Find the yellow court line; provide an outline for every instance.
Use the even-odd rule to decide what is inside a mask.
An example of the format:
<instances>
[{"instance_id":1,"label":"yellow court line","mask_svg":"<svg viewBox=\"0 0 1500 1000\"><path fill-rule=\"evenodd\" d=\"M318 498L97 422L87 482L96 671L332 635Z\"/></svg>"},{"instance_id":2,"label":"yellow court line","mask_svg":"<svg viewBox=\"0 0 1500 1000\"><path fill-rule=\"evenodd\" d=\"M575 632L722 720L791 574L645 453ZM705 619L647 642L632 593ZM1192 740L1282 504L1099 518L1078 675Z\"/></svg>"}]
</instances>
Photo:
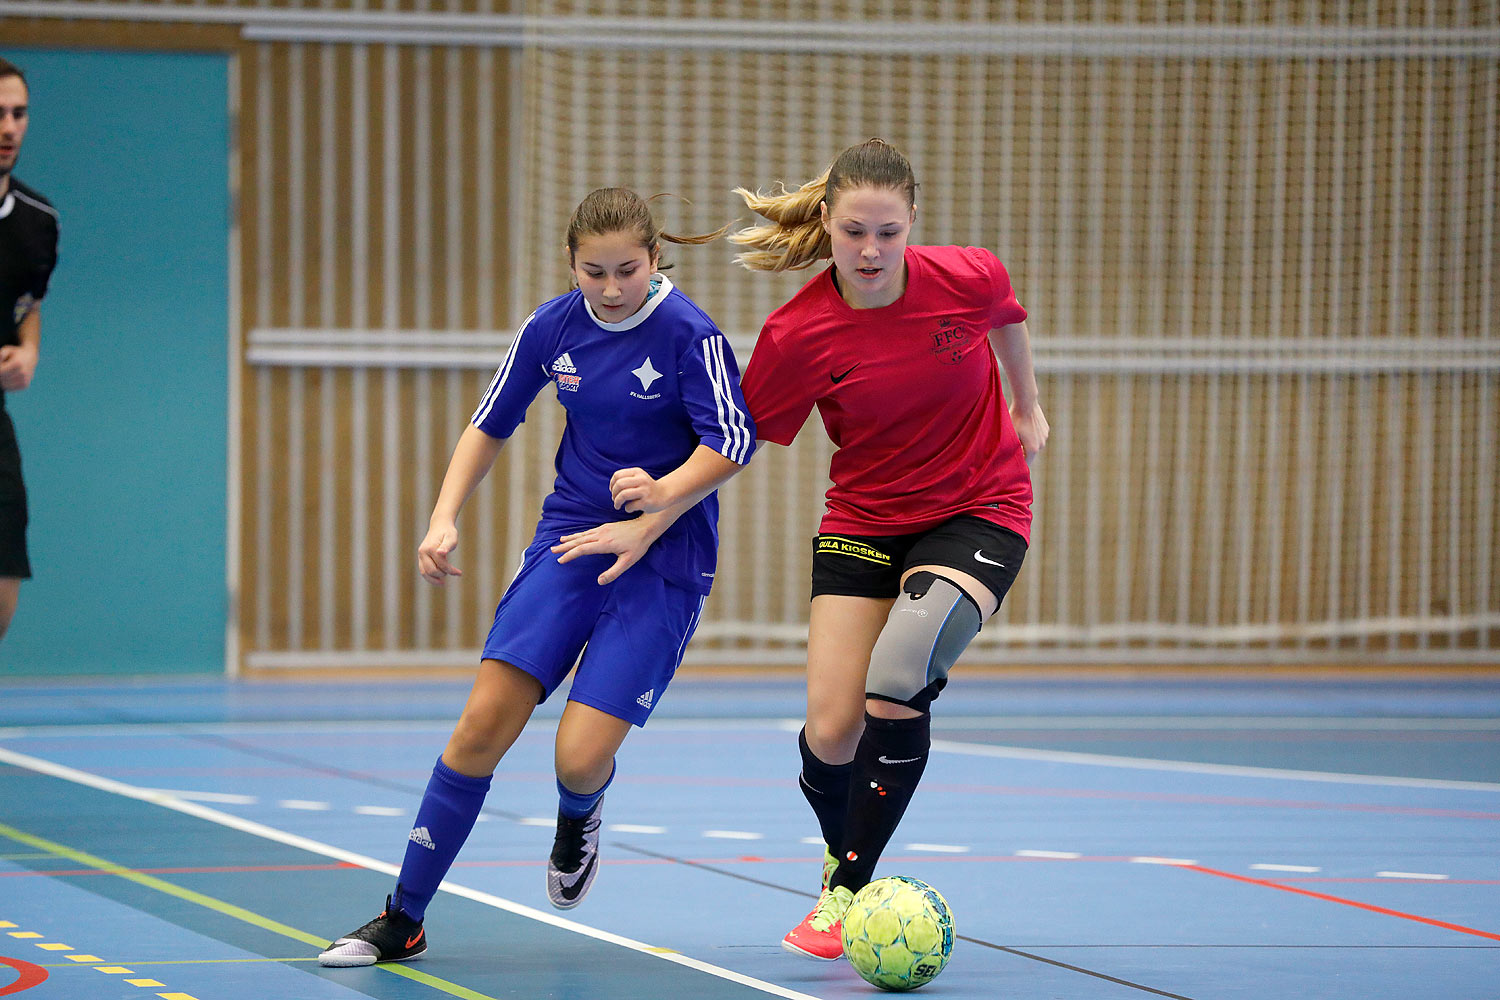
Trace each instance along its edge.
<instances>
[{"instance_id":1,"label":"yellow court line","mask_svg":"<svg viewBox=\"0 0 1500 1000\"><path fill-rule=\"evenodd\" d=\"M329 938L314 935L230 903L134 870L99 857L24 832L0 822L0 835L22 844L126 880L306 944L321 948L327 944ZM462 1000L497 1000L492 997L414 969L389 963L380 963L377 968L416 981Z\"/></svg>"},{"instance_id":2,"label":"yellow court line","mask_svg":"<svg viewBox=\"0 0 1500 1000\"><path fill-rule=\"evenodd\" d=\"M225 964L255 964L259 963L270 964L315 963L318 958L307 956L290 958L276 958L266 957L215 959L135 960L126 958L119 960L131 966L179 966ZM32 963L44 968L66 968L72 966L55 963Z\"/></svg>"}]
</instances>

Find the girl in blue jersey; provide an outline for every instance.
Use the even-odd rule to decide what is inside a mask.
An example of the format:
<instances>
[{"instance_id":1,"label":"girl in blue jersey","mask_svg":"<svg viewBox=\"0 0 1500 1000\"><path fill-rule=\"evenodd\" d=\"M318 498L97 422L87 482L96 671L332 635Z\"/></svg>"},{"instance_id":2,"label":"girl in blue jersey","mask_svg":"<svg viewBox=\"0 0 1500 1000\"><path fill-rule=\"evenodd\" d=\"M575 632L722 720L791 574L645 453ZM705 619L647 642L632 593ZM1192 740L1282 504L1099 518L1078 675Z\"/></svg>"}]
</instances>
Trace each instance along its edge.
<instances>
[{"instance_id":1,"label":"girl in blue jersey","mask_svg":"<svg viewBox=\"0 0 1500 1000\"><path fill-rule=\"evenodd\" d=\"M714 578L718 538L716 488L748 462L754 451L754 430L741 395L735 357L712 320L659 272L659 240L698 244L718 236L678 237L659 232L646 201L627 189L596 189L577 207L566 232L569 261L578 288L540 306L524 323L455 448L419 552L420 574L435 585L462 572L449 560L458 543L457 515L542 386L551 381L568 416L556 459L557 477L519 571L499 603L471 695L431 777L409 837L397 885L380 916L331 944L319 957L323 966L357 966L414 959L426 951L424 912L476 820L496 767L536 708L579 663L556 733L555 762L560 805L547 878L547 897L560 909L580 903L596 873L602 797L614 774L614 756L632 725L644 725L680 663Z\"/></svg>"}]
</instances>

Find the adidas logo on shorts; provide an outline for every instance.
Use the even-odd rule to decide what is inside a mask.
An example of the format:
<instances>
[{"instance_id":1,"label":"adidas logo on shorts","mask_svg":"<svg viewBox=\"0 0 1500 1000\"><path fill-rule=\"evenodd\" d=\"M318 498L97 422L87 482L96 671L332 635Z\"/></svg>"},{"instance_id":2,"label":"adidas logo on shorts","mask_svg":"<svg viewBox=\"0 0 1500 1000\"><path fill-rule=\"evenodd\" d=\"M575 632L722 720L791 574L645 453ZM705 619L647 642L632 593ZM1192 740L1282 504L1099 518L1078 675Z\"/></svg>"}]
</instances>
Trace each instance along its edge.
<instances>
[{"instance_id":1,"label":"adidas logo on shorts","mask_svg":"<svg viewBox=\"0 0 1500 1000\"><path fill-rule=\"evenodd\" d=\"M654 689L651 689L639 696L636 700L639 705L646 708L650 708L653 703L654 693Z\"/></svg>"},{"instance_id":2,"label":"adidas logo on shorts","mask_svg":"<svg viewBox=\"0 0 1500 1000\"><path fill-rule=\"evenodd\" d=\"M409 840L421 846L430 850L435 850L436 846L434 842L431 838L427 826L413 828L409 835Z\"/></svg>"}]
</instances>

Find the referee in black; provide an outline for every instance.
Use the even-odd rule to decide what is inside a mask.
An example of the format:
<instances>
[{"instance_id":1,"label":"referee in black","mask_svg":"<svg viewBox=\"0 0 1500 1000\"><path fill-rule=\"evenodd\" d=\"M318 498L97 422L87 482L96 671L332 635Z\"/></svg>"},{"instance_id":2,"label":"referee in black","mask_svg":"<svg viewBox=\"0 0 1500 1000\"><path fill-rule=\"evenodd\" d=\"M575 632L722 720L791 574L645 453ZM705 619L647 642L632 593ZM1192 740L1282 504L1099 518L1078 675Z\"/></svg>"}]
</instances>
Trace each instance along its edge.
<instances>
[{"instance_id":1,"label":"referee in black","mask_svg":"<svg viewBox=\"0 0 1500 1000\"><path fill-rule=\"evenodd\" d=\"M6 395L29 387L39 359L41 304L57 259L58 217L55 208L37 192L18 181L12 174L27 130L29 93L23 72L0 56L0 640L5 636L17 604L21 581L32 576L26 547L27 503L16 436L4 403Z\"/></svg>"}]
</instances>

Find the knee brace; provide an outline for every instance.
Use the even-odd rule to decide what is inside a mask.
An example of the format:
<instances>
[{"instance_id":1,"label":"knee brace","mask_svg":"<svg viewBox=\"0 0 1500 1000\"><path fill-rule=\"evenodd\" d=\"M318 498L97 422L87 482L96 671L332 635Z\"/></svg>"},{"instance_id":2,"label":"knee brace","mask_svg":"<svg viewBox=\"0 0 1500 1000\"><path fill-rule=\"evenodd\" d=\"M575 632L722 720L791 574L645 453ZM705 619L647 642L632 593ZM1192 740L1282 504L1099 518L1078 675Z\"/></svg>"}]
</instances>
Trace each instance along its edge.
<instances>
[{"instance_id":1,"label":"knee brace","mask_svg":"<svg viewBox=\"0 0 1500 1000\"><path fill-rule=\"evenodd\" d=\"M983 620L978 606L958 585L924 570L909 576L873 649L867 679L867 697L902 704L925 713L945 685L949 671L979 630Z\"/></svg>"}]
</instances>

